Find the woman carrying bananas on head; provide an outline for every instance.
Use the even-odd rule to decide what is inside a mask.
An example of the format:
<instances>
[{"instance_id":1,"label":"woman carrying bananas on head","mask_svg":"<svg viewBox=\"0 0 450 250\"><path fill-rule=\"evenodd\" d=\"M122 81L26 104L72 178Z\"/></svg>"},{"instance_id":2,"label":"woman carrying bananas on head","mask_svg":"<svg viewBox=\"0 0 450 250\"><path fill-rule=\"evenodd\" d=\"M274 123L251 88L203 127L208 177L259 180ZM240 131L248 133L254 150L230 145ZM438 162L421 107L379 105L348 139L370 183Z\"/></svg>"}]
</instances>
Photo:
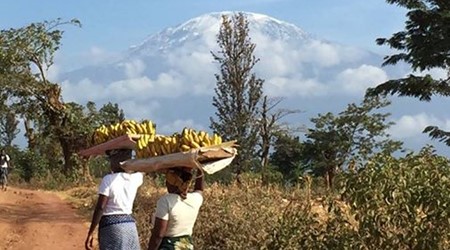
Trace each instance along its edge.
<instances>
[{"instance_id":1,"label":"woman carrying bananas on head","mask_svg":"<svg viewBox=\"0 0 450 250\"><path fill-rule=\"evenodd\" d=\"M188 192L189 187L193 177L192 170L188 168L178 167L168 169L166 173L166 185L168 192L158 200L156 210L153 219L153 228L148 246L148 250L170 250L193 249L192 237L192 231L200 208L203 202L202 192L204 188L204 182L203 173L197 170L193 192Z\"/></svg>"},{"instance_id":2,"label":"woman carrying bananas on head","mask_svg":"<svg viewBox=\"0 0 450 250\"><path fill-rule=\"evenodd\" d=\"M93 243L94 239L93 234L97 225L99 225L98 236L99 246L100 250L129 250L140 249L138 234L134 218L132 216L132 210L134 201L138 187L143 183L143 173L126 173L120 166L121 162L131 159L133 152L129 149L119 149L117 150L110 150L106 152L110 163L111 173L104 176L101 182L98 193L98 199L93 216L92 221L85 244L86 249L93 249Z\"/></svg>"}]
</instances>

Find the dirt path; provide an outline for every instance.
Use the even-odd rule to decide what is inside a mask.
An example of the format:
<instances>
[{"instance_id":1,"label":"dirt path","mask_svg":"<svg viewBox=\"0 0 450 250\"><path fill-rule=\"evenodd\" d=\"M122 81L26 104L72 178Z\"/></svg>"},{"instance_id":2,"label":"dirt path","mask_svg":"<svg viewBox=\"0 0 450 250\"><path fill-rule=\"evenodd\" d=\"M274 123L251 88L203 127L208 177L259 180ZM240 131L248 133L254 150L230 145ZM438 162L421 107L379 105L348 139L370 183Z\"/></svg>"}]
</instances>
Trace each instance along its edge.
<instances>
[{"instance_id":1,"label":"dirt path","mask_svg":"<svg viewBox=\"0 0 450 250\"><path fill-rule=\"evenodd\" d=\"M0 249L12 249L16 250L28 249L44 249L48 250L57 249L62 249L66 250L75 249L84 249L84 242L88 228L82 217L78 216L73 208L67 203L62 200L55 194L50 192L26 190L14 188L10 188L6 191L0 191Z\"/></svg>"}]
</instances>

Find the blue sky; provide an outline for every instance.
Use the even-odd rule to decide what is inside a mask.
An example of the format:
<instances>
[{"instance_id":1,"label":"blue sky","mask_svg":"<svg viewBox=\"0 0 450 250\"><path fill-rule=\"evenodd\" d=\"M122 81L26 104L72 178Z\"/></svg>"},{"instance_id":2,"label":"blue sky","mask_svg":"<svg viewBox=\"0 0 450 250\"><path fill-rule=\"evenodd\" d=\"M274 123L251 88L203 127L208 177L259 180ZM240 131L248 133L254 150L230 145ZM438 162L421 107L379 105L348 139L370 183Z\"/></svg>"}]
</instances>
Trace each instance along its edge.
<instances>
[{"instance_id":1,"label":"blue sky","mask_svg":"<svg viewBox=\"0 0 450 250\"><path fill-rule=\"evenodd\" d=\"M232 0L225 1L221 0L158 0L114 1L110 0L98 1L87 0L69 1L52 0L40 1L18 0L12 1L6 0L0 2L0 28L20 27L30 23L61 18L68 20L74 18L80 19L83 25L82 29L67 27L60 53L59 63L71 68L81 67L86 58L83 56L93 53L94 49L100 50L104 53L113 53L123 51L131 45L139 43L148 36L170 26L174 26L194 17L207 13L227 10L256 12L274 17L281 20L293 23L309 33L321 38L349 45L353 45L374 51L379 53L386 54L387 48L377 46L374 41L378 37L385 37L402 28L405 20L403 9L388 4L382 0Z\"/></svg>"}]
</instances>

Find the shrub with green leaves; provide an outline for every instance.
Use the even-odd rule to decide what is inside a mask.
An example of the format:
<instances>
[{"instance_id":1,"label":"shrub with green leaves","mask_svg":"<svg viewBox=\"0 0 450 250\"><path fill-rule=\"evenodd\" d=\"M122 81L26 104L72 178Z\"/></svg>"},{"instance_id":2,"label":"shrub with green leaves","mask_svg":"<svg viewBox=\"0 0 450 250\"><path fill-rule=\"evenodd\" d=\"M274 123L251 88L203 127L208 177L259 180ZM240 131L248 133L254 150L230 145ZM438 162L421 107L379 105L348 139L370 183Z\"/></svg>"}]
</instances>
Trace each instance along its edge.
<instances>
[{"instance_id":1,"label":"shrub with green leaves","mask_svg":"<svg viewBox=\"0 0 450 250\"><path fill-rule=\"evenodd\" d=\"M268 249L442 249L449 249L450 245L450 161L445 157L435 155L432 147L426 147L420 152L397 159L388 155L381 154L374 156L360 171L344 173L340 177L338 196L331 193L321 199L316 199L315 205L306 203L287 209L274 226L272 231L274 232L269 241ZM313 213L314 207L324 207L323 216L319 217Z\"/></svg>"},{"instance_id":2,"label":"shrub with green leaves","mask_svg":"<svg viewBox=\"0 0 450 250\"><path fill-rule=\"evenodd\" d=\"M380 154L367 163L365 168L356 173L348 173L342 184L342 196L351 207L359 223L358 234L364 244L370 249L448 249L450 237L450 163L448 159L434 154L432 147L427 147L417 154L410 154L403 158L399 159Z\"/></svg>"}]
</instances>

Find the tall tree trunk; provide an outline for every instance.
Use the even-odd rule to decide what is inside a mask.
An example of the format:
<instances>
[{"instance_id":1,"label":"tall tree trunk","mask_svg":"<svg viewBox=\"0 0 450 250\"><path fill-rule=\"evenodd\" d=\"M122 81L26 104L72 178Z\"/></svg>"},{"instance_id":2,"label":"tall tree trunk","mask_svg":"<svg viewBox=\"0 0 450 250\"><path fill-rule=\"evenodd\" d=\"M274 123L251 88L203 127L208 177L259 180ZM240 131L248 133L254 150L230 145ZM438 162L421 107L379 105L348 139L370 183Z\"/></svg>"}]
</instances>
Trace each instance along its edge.
<instances>
[{"instance_id":1,"label":"tall tree trunk","mask_svg":"<svg viewBox=\"0 0 450 250\"><path fill-rule=\"evenodd\" d=\"M35 142L35 138L34 131L31 124L32 123L29 119L25 118L24 118L25 136L27 138L28 144L28 149L32 150L35 149L36 144Z\"/></svg>"},{"instance_id":2,"label":"tall tree trunk","mask_svg":"<svg viewBox=\"0 0 450 250\"><path fill-rule=\"evenodd\" d=\"M269 158L269 146L268 144L264 142L261 156L262 160L261 165L262 184L265 185L269 184L268 183L267 171Z\"/></svg>"},{"instance_id":3,"label":"tall tree trunk","mask_svg":"<svg viewBox=\"0 0 450 250\"><path fill-rule=\"evenodd\" d=\"M326 176L325 181L326 179L326 185L328 190L332 190L333 186L333 180L335 176L335 168L336 167L332 166L328 168L326 172Z\"/></svg>"},{"instance_id":4,"label":"tall tree trunk","mask_svg":"<svg viewBox=\"0 0 450 250\"><path fill-rule=\"evenodd\" d=\"M87 158L83 158L82 160L81 158L82 172L82 178L84 182L88 183L92 183L93 181L92 177L90 173L89 163L89 159Z\"/></svg>"},{"instance_id":5,"label":"tall tree trunk","mask_svg":"<svg viewBox=\"0 0 450 250\"><path fill-rule=\"evenodd\" d=\"M72 150L71 143L69 142L63 138L59 138L59 141L61 145L64 159L63 173L67 176L72 173L73 169L73 162L71 158Z\"/></svg>"}]
</instances>

